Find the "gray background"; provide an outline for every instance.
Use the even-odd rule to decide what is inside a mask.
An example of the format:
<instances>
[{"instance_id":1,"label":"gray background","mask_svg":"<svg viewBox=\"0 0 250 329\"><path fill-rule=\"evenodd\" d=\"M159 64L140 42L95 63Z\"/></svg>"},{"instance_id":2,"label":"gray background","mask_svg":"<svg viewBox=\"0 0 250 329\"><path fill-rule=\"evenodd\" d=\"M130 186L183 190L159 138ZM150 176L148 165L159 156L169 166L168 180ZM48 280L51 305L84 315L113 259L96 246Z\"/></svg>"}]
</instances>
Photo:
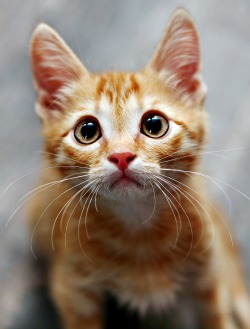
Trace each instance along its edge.
<instances>
[{"instance_id":1,"label":"gray background","mask_svg":"<svg viewBox=\"0 0 250 329\"><path fill-rule=\"evenodd\" d=\"M204 166L205 172L227 183L221 185L230 198L232 206L230 213L226 198L220 190L211 184L211 189L228 214L234 235L241 248L249 284L250 280L250 251L249 224L250 201L227 185L231 185L250 196L250 177L249 173L250 153L250 0L190 0L186 1L146 0L84 0L40 0L0 0L0 6L0 142L0 192L15 179L39 167L41 144L39 121L33 111L35 98L32 84L28 53L29 41L32 31L38 23L44 21L56 29L84 62L89 69L100 71L110 69L132 70L143 67L150 58L172 12L178 6L184 6L190 11L200 30L203 58L204 76L209 90L206 107L210 117L210 140L208 146L208 151L238 149L205 156ZM29 237L21 210L17 212L6 229L5 224L18 205L18 201L24 193L31 189L38 174L34 173L23 178L13 185L0 199L0 328L38 328L38 325L30 326L21 324L26 313L26 319L31 318L37 301L33 296L34 287L39 286L40 278L30 264L30 254ZM42 328L47 328L44 318L40 323ZM51 329L55 327L50 323Z\"/></svg>"}]
</instances>

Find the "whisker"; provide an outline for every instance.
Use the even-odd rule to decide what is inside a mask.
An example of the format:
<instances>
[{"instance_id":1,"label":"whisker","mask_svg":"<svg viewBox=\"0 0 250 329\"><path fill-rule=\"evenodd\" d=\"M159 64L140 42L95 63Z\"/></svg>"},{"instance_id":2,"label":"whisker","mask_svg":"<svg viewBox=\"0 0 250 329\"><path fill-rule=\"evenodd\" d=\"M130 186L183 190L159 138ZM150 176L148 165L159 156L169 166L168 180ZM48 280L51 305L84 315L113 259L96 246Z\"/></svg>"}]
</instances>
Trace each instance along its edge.
<instances>
[{"instance_id":1,"label":"whisker","mask_svg":"<svg viewBox=\"0 0 250 329\"><path fill-rule=\"evenodd\" d=\"M181 204L164 185L160 184L165 188L166 192L167 190L179 205L184 213L186 218L187 218L190 229L191 235L191 240L190 247L186 255L183 260L187 259L193 247L194 237L193 229L192 227L192 223L190 219L185 210ZM169 182L165 182L168 183L169 185Z\"/></svg>"},{"instance_id":2,"label":"whisker","mask_svg":"<svg viewBox=\"0 0 250 329\"><path fill-rule=\"evenodd\" d=\"M219 182L231 188L239 193L249 200L250 200L250 197L245 194L236 188L229 184L219 179L209 175L198 172L191 171L178 169L163 168L160 170L167 171L180 172L190 176L190 174L193 174L206 178L212 182L219 188L226 198L228 202L229 207L229 211L231 212L232 206L231 201L227 193L226 192L218 183Z\"/></svg>"},{"instance_id":3,"label":"whisker","mask_svg":"<svg viewBox=\"0 0 250 329\"><path fill-rule=\"evenodd\" d=\"M8 193L7 192L10 188L12 186L19 181L27 176L37 172L41 170L45 170L55 168L79 168L83 169L83 167L79 166L70 166L72 165L67 166L63 166L57 165L58 166L53 166L37 168L23 175L16 179L7 186L2 193L4 194Z\"/></svg>"},{"instance_id":4,"label":"whisker","mask_svg":"<svg viewBox=\"0 0 250 329\"><path fill-rule=\"evenodd\" d=\"M191 194L184 190L180 187L179 187L175 184L167 180L166 179L166 183L171 184L184 196L195 208L199 216L199 218L202 224L201 216L200 213L195 205L190 198L191 198L203 209L207 216L207 218L208 218L212 228L212 236L209 244L207 248L204 250L202 251L204 252L209 249L214 239L215 232L213 224L211 217L203 205L194 197ZM200 237L199 242L201 239Z\"/></svg>"},{"instance_id":5,"label":"whisker","mask_svg":"<svg viewBox=\"0 0 250 329\"><path fill-rule=\"evenodd\" d=\"M161 176L162 182L163 181L164 181L169 185L176 191L179 193L179 192L184 196L187 198L187 199L192 205L196 211L198 215L199 218L201 219L201 214L199 210L193 202L182 193L186 193L186 191L170 181L169 182L170 177L168 176L161 175L156 177L158 177L159 180ZM202 220L201 220L202 228L201 238L203 235L203 233L204 229ZM180 182L176 180L175 180L178 184ZM180 199L178 203L180 204L181 200ZM195 201L198 201L195 199L194 197ZM198 242L197 243L198 245Z\"/></svg>"},{"instance_id":6,"label":"whisker","mask_svg":"<svg viewBox=\"0 0 250 329\"><path fill-rule=\"evenodd\" d=\"M85 201L84 205L83 203L83 207L80 217L80 219L78 223L79 224L78 227L80 230L80 226L83 213L84 213L85 207L87 204L90 198L91 201L92 199L92 195L94 195L95 191L95 186L93 190L93 186L91 186L91 190L92 190ZM89 237L88 231L86 227L86 221L85 223L86 218L85 216L84 220L86 233L88 239L90 240L90 235ZM86 215L86 212L85 213Z\"/></svg>"},{"instance_id":7,"label":"whisker","mask_svg":"<svg viewBox=\"0 0 250 329\"><path fill-rule=\"evenodd\" d=\"M192 191L200 197L206 202L210 205L209 206L213 208L213 209L216 213L222 222L223 224L226 228L228 232L229 236L232 246L234 245L233 240L233 238L229 228L224 219L218 210L212 202L208 201L205 197L200 194L195 190L189 186L169 176L166 178L176 182L181 185L187 188ZM163 177L165 177L164 174Z\"/></svg>"},{"instance_id":8,"label":"whisker","mask_svg":"<svg viewBox=\"0 0 250 329\"><path fill-rule=\"evenodd\" d=\"M95 190L94 190L90 199L88 205L86 209L84 221L85 224L86 234L88 238L89 240L90 238L90 236L88 232L87 223L87 217L90 205L93 199L93 198L98 191L100 187L100 186L101 185L97 186Z\"/></svg>"},{"instance_id":9,"label":"whisker","mask_svg":"<svg viewBox=\"0 0 250 329\"><path fill-rule=\"evenodd\" d=\"M250 201L250 197L248 196L244 193L233 186L215 177L205 174L197 172L185 170L175 169L173 170L176 171L187 173L199 175L199 176L207 178L213 180L217 181L231 188L242 195L243 196ZM168 169L162 169L165 170L170 170Z\"/></svg>"},{"instance_id":10,"label":"whisker","mask_svg":"<svg viewBox=\"0 0 250 329\"><path fill-rule=\"evenodd\" d=\"M66 211L68 207L67 205L66 209L65 207L61 217L60 228L60 229L62 233L62 229L63 221ZM88 181L88 182L86 181L87 184L80 190L81 194L84 190L84 189L90 185L91 185L92 181ZM70 216L70 218L72 214L76 208L79 203L81 199L79 199L79 200L75 206ZM73 200L79 193L75 194L75 195L71 197L72 202ZM70 200L67 202L68 203Z\"/></svg>"},{"instance_id":11,"label":"whisker","mask_svg":"<svg viewBox=\"0 0 250 329\"><path fill-rule=\"evenodd\" d=\"M182 156L175 158L164 161L159 162L162 164L163 164L176 161L180 159L182 159L194 156L202 155L206 154L211 155L217 155L217 153L223 152L227 152L239 150L243 149L243 147L238 148L226 149L210 151L205 151L191 154ZM176 153L173 153L169 155L171 156Z\"/></svg>"},{"instance_id":12,"label":"whisker","mask_svg":"<svg viewBox=\"0 0 250 329\"><path fill-rule=\"evenodd\" d=\"M65 204L58 213L56 217L52 226L51 237L51 241L52 249L55 250L53 241L54 233L55 226L60 215L62 212L62 218L61 218L63 221L63 218L68 207L77 196L78 195L86 188L87 184L85 186L75 193ZM61 224L60 227L61 229Z\"/></svg>"},{"instance_id":13,"label":"whisker","mask_svg":"<svg viewBox=\"0 0 250 329\"><path fill-rule=\"evenodd\" d=\"M174 250L176 246L179 238L179 228L178 223L175 212L174 211L171 205L171 202L176 210L175 206L170 199L162 189L159 185L160 184L161 186L163 185L159 183L160 182L154 182L154 183L159 189L163 194L174 216L174 218L176 226L176 234L175 243L173 247ZM177 212L179 215L180 216L179 212Z\"/></svg>"},{"instance_id":14,"label":"whisker","mask_svg":"<svg viewBox=\"0 0 250 329\"><path fill-rule=\"evenodd\" d=\"M62 213L60 223L60 232L63 233L63 225L64 217L68 208L73 201L78 195L84 191L88 184L87 184L83 187L69 199L61 209L56 217L55 221L54 222L53 227L56 223L57 219L59 216L62 211ZM67 222L68 223L70 221L71 217L73 214L76 208L79 203L79 200L74 207L71 213ZM51 234L53 237L53 233ZM51 230L53 231L53 229ZM66 248L66 245L65 246Z\"/></svg>"},{"instance_id":15,"label":"whisker","mask_svg":"<svg viewBox=\"0 0 250 329\"><path fill-rule=\"evenodd\" d=\"M191 235L191 240L190 247L188 251L188 252L183 260L185 260L189 255L192 249L193 245L194 236L193 232L192 225L191 221L185 210L181 204L169 190L162 184L158 181L158 182L165 190L167 192L170 194L181 208L186 218L187 218L190 229ZM181 227L182 229L182 221L180 215L180 214L177 208L176 208L178 212ZM176 247L177 243L176 243L173 249L173 251ZM181 228L180 231L181 233ZM158 179L159 181L159 178Z\"/></svg>"},{"instance_id":16,"label":"whisker","mask_svg":"<svg viewBox=\"0 0 250 329\"><path fill-rule=\"evenodd\" d=\"M91 192L90 193L85 202L83 208L81 212L80 218L78 222L78 239L79 245L81 249L85 256L86 254L83 248L80 237L80 227L82 215L84 211L84 210L89 198L91 197L90 203L92 199L92 197L90 196L94 195L95 191L95 190ZM86 234L88 238L89 240L90 238L88 234L88 231L86 227L86 220L85 222L85 226ZM87 257L93 264L93 261L87 256Z\"/></svg>"},{"instance_id":17,"label":"whisker","mask_svg":"<svg viewBox=\"0 0 250 329\"><path fill-rule=\"evenodd\" d=\"M154 199L153 209L149 217L144 221L143 222L142 224L144 224L148 222L153 216L155 212L156 208L156 197L155 193L154 188L150 180L149 181L149 182L152 188Z\"/></svg>"},{"instance_id":18,"label":"whisker","mask_svg":"<svg viewBox=\"0 0 250 329\"><path fill-rule=\"evenodd\" d=\"M180 150L178 150L174 152L173 151L170 155L172 156L178 153L184 153L184 151L193 147L197 147L197 144L193 144L195 143L192 144L185 147ZM169 157L169 155L168 155L164 157L161 159L163 160Z\"/></svg>"},{"instance_id":19,"label":"whisker","mask_svg":"<svg viewBox=\"0 0 250 329\"><path fill-rule=\"evenodd\" d=\"M95 193L95 201L94 204L95 204L95 208L97 213L100 212L98 211L98 207L97 207L97 194L98 194L99 189L97 190L97 192ZM101 184L100 185L101 186ZM99 188L100 188L100 187Z\"/></svg>"},{"instance_id":20,"label":"whisker","mask_svg":"<svg viewBox=\"0 0 250 329\"><path fill-rule=\"evenodd\" d=\"M27 201L39 193L57 184L58 184L58 180L57 182L53 182L45 184L43 184L48 186L42 187L44 188L38 187L33 190L29 192L28 193L28 194L29 196L22 202L21 203L11 215L5 225L7 227L14 216ZM70 180L74 179L76 178L70 178L68 179L64 179L59 181L59 183ZM85 177L87 175L80 175L82 176L78 176L77 178ZM31 192L35 191L37 192L33 193ZM38 189L42 188L41 189L41 190ZM31 193L33 194L29 195Z\"/></svg>"},{"instance_id":21,"label":"whisker","mask_svg":"<svg viewBox=\"0 0 250 329\"><path fill-rule=\"evenodd\" d=\"M67 237L66 239L69 224L71 219L72 215L74 212L76 208L79 204L80 203L81 203L82 198L91 190L93 182L95 182L97 179L95 181L91 181L83 188L87 188L87 189L83 195L82 193L84 192L82 189L81 193L79 201L78 201L73 210L71 213L71 214L68 219L65 230L65 246L66 248L67 241Z\"/></svg>"},{"instance_id":22,"label":"whisker","mask_svg":"<svg viewBox=\"0 0 250 329\"><path fill-rule=\"evenodd\" d=\"M30 191L23 196L20 200L21 201L23 200L32 194L32 196L31 197L43 191L48 188L57 184L59 184L68 181L80 178L83 178L89 175L87 174L83 174L85 175L81 175L73 177L69 177L55 181L43 184ZM37 190L38 192L33 194L33 192L36 192ZM69 176L76 175L74 174L73 174Z\"/></svg>"},{"instance_id":23,"label":"whisker","mask_svg":"<svg viewBox=\"0 0 250 329\"><path fill-rule=\"evenodd\" d=\"M80 226L83 213L84 213L85 207L88 201L94 193L96 191L94 191L90 192L90 193L85 201L85 204L84 202L83 208L81 212L80 218L78 222L78 238L80 246L82 247L80 240ZM87 219L84 219L85 227L86 234L88 239L90 240L90 238L87 227L86 226L86 222L85 220Z\"/></svg>"},{"instance_id":24,"label":"whisker","mask_svg":"<svg viewBox=\"0 0 250 329\"><path fill-rule=\"evenodd\" d=\"M80 185L85 183L86 182L82 182L68 189L62 193L49 203L44 210L38 219L38 220L35 226L31 235L30 243L31 251L34 257L37 259L37 258L33 250L33 245L32 247L34 235L37 228L43 216L49 207L57 200L63 195L67 193L69 191L75 188Z\"/></svg>"},{"instance_id":25,"label":"whisker","mask_svg":"<svg viewBox=\"0 0 250 329\"><path fill-rule=\"evenodd\" d=\"M44 151L36 151L36 153L39 153L53 155L58 156L62 158L64 158L71 161L72 163L72 161L78 163L82 164L82 165L86 166L86 163L79 161L80 160L76 161L76 160L71 158L64 155L62 155L55 153Z\"/></svg>"}]
</instances>

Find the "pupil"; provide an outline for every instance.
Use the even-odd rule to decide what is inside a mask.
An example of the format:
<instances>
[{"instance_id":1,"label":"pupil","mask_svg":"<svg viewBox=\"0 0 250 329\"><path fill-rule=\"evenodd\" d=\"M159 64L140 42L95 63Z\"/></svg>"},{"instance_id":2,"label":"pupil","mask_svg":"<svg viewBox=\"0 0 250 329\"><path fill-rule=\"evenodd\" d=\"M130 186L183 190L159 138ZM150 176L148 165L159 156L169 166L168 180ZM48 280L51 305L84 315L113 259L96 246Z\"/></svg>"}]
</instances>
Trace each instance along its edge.
<instances>
[{"instance_id":1,"label":"pupil","mask_svg":"<svg viewBox=\"0 0 250 329\"><path fill-rule=\"evenodd\" d=\"M160 119L156 116L155 116L148 118L146 121L146 127L149 133L151 134L155 134L159 132L160 130L161 132L162 127L162 123Z\"/></svg>"},{"instance_id":2,"label":"pupil","mask_svg":"<svg viewBox=\"0 0 250 329\"><path fill-rule=\"evenodd\" d=\"M90 139L94 137L97 131L97 128L95 123L91 122L86 122L88 123L84 123L81 128L81 132L82 136L86 139Z\"/></svg>"}]
</instances>

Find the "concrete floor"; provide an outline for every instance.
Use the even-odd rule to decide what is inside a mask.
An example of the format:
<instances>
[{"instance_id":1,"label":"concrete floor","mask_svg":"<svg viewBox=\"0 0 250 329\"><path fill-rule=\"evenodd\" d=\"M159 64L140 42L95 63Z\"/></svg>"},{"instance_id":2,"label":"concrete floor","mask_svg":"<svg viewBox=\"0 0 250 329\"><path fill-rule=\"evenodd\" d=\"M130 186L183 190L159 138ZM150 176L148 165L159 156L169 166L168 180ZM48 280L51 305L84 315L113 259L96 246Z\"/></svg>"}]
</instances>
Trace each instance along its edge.
<instances>
[{"instance_id":1,"label":"concrete floor","mask_svg":"<svg viewBox=\"0 0 250 329\"><path fill-rule=\"evenodd\" d=\"M249 229L250 201L228 185L233 186L244 193L250 195L250 62L250 0L186 0L179 1L153 0L45 0L41 1L35 0L0 0L0 141L0 189L2 190L12 181L39 166L41 145L38 120L33 111L35 96L32 84L28 52L30 35L37 24L43 21L54 27L84 61L88 68L94 70L120 69L133 70L141 67L147 63L165 27L169 16L177 6L184 6L189 10L195 19L199 28L202 44L204 75L209 91L206 108L210 116L210 139L208 151L226 150L215 155L206 155L204 163L206 172L227 184L221 184L231 201L231 212L222 191L211 184L211 189L228 214L234 235L240 246L249 284L250 284L250 248ZM37 264L31 257L28 235L22 211L18 211L6 228L5 224L18 205L18 201L23 194L30 190L37 175L37 171L19 180L0 198L0 329L29 329L56 328L56 324L48 314L52 311L42 284L41 275L37 274Z\"/></svg>"}]
</instances>

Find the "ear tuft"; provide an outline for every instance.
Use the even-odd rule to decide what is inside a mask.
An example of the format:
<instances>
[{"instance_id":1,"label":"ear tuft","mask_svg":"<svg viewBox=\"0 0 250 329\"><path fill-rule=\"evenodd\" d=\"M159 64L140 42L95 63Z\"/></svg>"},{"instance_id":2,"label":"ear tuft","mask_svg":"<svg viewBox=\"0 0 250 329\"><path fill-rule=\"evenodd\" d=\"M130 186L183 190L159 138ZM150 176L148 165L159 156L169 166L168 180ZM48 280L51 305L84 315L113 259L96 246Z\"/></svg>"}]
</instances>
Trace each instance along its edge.
<instances>
[{"instance_id":1,"label":"ear tuft","mask_svg":"<svg viewBox=\"0 0 250 329\"><path fill-rule=\"evenodd\" d=\"M32 36L30 52L31 52L31 59L33 75L36 88L38 92L38 101L39 105L48 110L58 97L59 93L63 90L63 87L68 87L75 81L79 79L86 70L79 60L57 33L50 27L43 23L36 28Z\"/></svg>"},{"instance_id":2,"label":"ear tuft","mask_svg":"<svg viewBox=\"0 0 250 329\"><path fill-rule=\"evenodd\" d=\"M185 9L178 9L174 13L159 45L154 55L150 64L151 68L158 72L160 77L164 83L178 92L182 97L196 103L200 103L205 99L206 89L200 74L201 61L200 56L200 49L198 33L191 17Z\"/></svg>"}]
</instances>

